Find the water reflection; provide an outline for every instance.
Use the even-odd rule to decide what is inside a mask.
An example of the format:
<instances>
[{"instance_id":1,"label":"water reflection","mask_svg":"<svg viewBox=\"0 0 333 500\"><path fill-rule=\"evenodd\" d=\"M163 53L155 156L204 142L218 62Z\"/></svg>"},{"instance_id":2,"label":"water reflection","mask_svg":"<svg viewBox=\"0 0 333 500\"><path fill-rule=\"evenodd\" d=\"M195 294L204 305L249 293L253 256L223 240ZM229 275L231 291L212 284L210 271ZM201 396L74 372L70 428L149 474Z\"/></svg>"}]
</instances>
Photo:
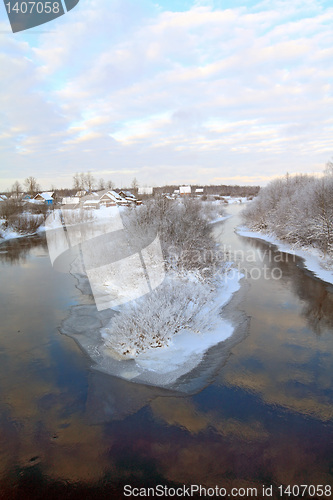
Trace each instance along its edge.
<instances>
[{"instance_id":1,"label":"water reflection","mask_svg":"<svg viewBox=\"0 0 333 500\"><path fill-rule=\"evenodd\" d=\"M11 239L0 244L0 262L15 264L24 263L29 255L32 251L37 249L41 250L46 257L47 254L47 245L45 237L39 236L34 235L34 236L23 238L19 238Z\"/></svg>"},{"instance_id":2,"label":"water reflection","mask_svg":"<svg viewBox=\"0 0 333 500\"><path fill-rule=\"evenodd\" d=\"M237 317L251 318L249 331L225 353L216 348L206 359L204 385L199 372L186 381L188 394L132 383L91 369L91 361L70 337L59 334L58 328L71 309L86 312L91 305L88 288L84 295L74 287L73 277L54 272L48 259L36 257L44 255L45 247L43 243L22 252L24 259L2 260L1 276L6 285L0 288L0 437L0 489L2 498L123 498L123 484L140 486L194 484L224 488L256 487L262 492L262 484L333 484L333 374L332 293L330 287L315 279L283 255L280 262L271 262L265 243L239 237L233 231L238 219L229 219L223 229L216 226L213 230L221 233L221 243L230 245L231 250L255 251L259 260L245 263L247 270L263 264L278 266L282 273L281 279L256 279L249 277L236 303L227 311L231 318L235 308ZM90 313L80 322L76 322L77 333L93 326ZM276 488L271 498L279 498Z\"/></svg>"},{"instance_id":3,"label":"water reflection","mask_svg":"<svg viewBox=\"0 0 333 500\"><path fill-rule=\"evenodd\" d=\"M260 240L247 238L241 238L246 240L249 246L259 251L264 256L264 264L270 265L271 269L275 267L279 269L281 273L276 273L284 281L286 286L290 286L304 304L302 310L302 314L307 319L309 327L317 334L321 334L327 332L332 332L333 318L333 286L323 282L315 277L310 271L304 271L302 259L297 256L278 251L274 245L269 245Z\"/></svg>"},{"instance_id":4,"label":"water reflection","mask_svg":"<svg viewBox=\"0 0 333 500\"><path fill-rule=\"evenodd\" d=\"M250 333L244 341L233 349L235 356L231 358L219 378L221 383L257 394L268 404L281 406L295 412L321 419L326 422L333 420L333 374L328 367L333 365L333 338L332 334L333 316L333 298L330 286L313 277L310 273L304 272L301 260L293 256L277 251L275 247L258 240L238 236L233 233L232 240L232 250L241 247L245 255L250 255L254 249L258 258L254 261L245 258L242 264L248 277L249 289L243 304L246 312L251 318ZM251 271L255 266L280 269L279 279L251 279ZM230 231L237 222L236 218L228 221ZM227 225L221 235L225 239L228 233Z\"/></svg>"}]
</instances>

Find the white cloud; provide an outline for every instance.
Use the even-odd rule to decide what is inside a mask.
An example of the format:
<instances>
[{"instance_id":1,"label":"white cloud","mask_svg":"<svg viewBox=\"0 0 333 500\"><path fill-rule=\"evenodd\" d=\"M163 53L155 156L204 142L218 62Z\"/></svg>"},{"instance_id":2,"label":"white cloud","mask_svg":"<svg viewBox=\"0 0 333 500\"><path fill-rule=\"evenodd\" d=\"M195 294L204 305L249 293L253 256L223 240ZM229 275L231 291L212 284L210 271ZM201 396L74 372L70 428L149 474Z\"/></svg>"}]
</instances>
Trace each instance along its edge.
<instances>
[{"instance_id":1,"label":"white cloud","mask_svg":"<svg viewBox=\"0 0 333 500\"><path fill-rule=\"evenodd\" d=\"M222 165L225 178L266 179L279 173L315 170L331 156L330 139L332 135L330 112L332 108L333 46L332 24L333 10L314 0L290 2L275 0L225 10L213 8L211 1L181 12L168 12L149 2L93 0L80 3L78 7L52 24L53 32L29 38L28 34L3 36L4 42L0 56L0 71L5 90L1 95L0 149L3 153L5 169L0 188L5 189L17 178L35 175L47 189L50 179L70 183L75 171L90 170L97 176L109 171L116 182L129 183L133 171L141 183L188 182L194 179L203 184L219 179Z\"/></svg>"}]
</instances>

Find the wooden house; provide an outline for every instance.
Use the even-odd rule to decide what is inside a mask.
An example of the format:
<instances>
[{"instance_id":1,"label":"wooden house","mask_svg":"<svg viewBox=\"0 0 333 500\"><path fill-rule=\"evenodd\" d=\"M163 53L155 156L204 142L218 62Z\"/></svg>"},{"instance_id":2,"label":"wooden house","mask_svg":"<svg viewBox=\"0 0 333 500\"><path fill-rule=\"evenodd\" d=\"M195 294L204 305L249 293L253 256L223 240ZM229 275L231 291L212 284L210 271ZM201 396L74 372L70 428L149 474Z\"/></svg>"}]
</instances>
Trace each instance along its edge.
<instances>
[{"instance_id":1,"label":"wooden house","mask_svg":"<svg viewBox=\"0 0 333 500\"><path fill-rule=\"evenodd\" d=\"M124 201L118 194L113 191L108 191L102 195L99 200L100 206L108 207L113 206L124 204L123 201Z\"/></svg>"},{"instance_id":2,"label":"wooden house","mask_svg":"<svg viewBox=\"0 0 333 500\"><path fill-rule=\"evenodd\" d=\"M52 205L54 202L54 197L53 199L54 193L52 192L41 192L43 193L38 193L34 198L37 202L44 203L48 205Z\"/></svg>"}]
</instances>

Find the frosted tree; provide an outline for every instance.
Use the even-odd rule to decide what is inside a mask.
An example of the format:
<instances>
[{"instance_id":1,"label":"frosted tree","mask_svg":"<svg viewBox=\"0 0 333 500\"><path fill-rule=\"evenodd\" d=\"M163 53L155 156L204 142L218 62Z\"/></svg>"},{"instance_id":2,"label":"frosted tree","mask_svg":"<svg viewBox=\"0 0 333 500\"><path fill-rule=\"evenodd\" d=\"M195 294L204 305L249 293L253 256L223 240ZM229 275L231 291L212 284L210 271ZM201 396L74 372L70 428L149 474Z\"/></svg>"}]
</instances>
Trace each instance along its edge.
<instances>
[{"instance_id":1,"label":"frosted tree","mask_svg":"<svg viewBox=\"0 0 333 500\"><path fill-rule=\"evenodd\" d=\"M213 316L218 317L218 304L215 300L222 273L226 272L226 264L217 257L215 242L210 233L209 218L214 216L211 210L203 209L204 203L193 199L180 202L160 197L149 201L140 207L130 208L123 214L123 225L130 236L129 240L139 242L141 237L144 247L146 238L154 238L158 233L161 243L167 270L167 276L163 283L151 293L124 305L104 331L105 344L125 357L134 357L145 350L166 346L174 335L185 329L197 334L209 329ZM219 270L218 277L214 275Z\"/></svg>"},{"instance_id":2,"label":"frosted tree","mask_svg":"<svg viewBox=\"0 0 333 500\"><path fill-rule=\"evenodd\" d=\"M297 175L297 176L274 180L265 188L261 190L258 198L244 211L244 217L247 224L254 229L261 230L274 234L280 239L293 244L312 246L320 249L326 254L333 254L333 175L326 175L320 179L313 176Z\"/></svg>"}]
</instances>

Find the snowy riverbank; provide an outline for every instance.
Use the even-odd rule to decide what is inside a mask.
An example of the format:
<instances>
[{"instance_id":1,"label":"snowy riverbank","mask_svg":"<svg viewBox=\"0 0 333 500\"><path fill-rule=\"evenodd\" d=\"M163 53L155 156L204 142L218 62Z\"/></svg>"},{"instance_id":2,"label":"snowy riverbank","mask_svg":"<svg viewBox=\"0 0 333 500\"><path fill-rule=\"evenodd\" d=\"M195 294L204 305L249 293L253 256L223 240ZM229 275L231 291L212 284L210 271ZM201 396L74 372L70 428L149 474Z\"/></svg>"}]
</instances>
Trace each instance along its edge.
<instances>
[{"instance_id":1,"label":"snowy riverbank","mask_svg":"<svg viewBox=\"0 0 333 500\"><path fill-rule=\"evenodd\" d=\"M240 236L260 239L275 245L280 251L300 257L304 260L304 265L308 270L312 272L320 279L329 283L333 284L333 263L317 249L313 248L301 248L287 244L277 239L275 235L265 233L258 231L253 231L246 227L238 227L236 231Z\"/></svg>"}]
</instances>

